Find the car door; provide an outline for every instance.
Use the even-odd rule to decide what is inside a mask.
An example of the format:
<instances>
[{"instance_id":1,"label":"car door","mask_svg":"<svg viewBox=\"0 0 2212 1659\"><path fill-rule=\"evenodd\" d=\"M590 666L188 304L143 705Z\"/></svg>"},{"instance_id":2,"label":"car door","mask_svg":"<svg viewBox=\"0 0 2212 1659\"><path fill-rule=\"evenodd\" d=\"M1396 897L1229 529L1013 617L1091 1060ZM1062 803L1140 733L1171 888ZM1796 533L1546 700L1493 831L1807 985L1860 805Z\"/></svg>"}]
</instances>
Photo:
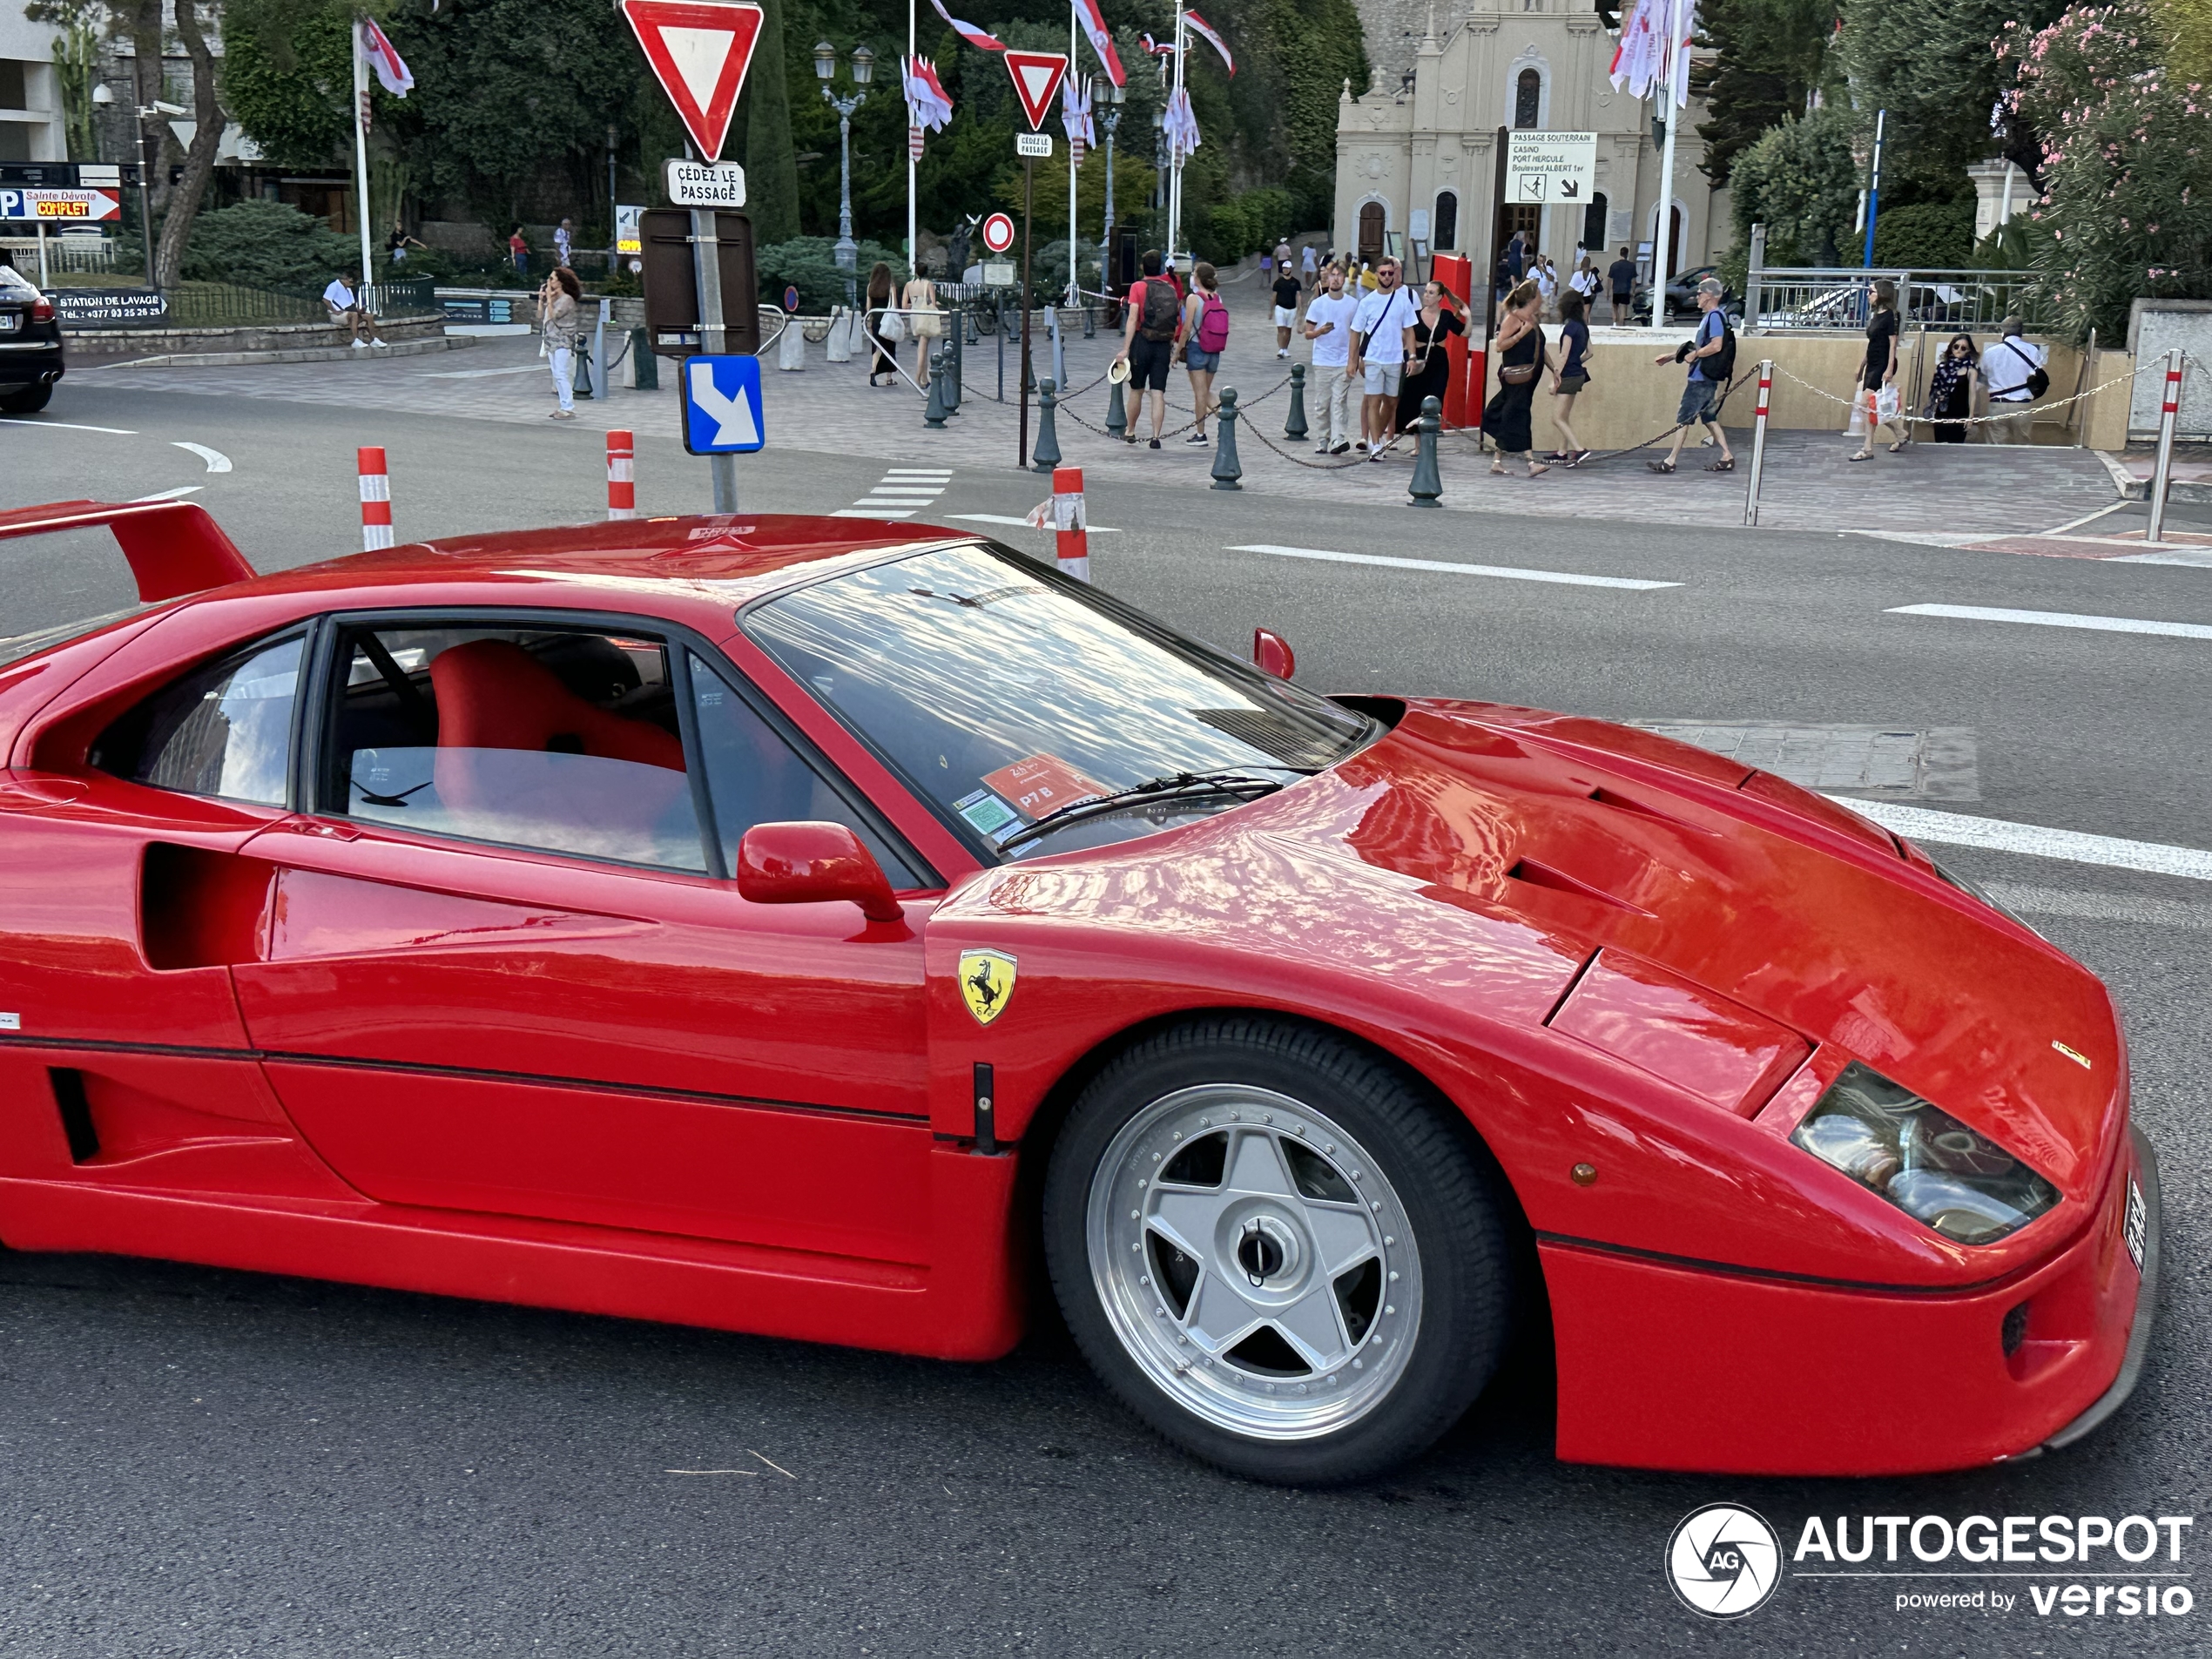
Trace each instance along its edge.
<instances>
[{"instance_id":1,"label":"car door","mask_svg":"<svg viewBox=\"0 0 2212 1659\"><path fill-rule=\"evenodd\" d=\"M364 1193L393 1204L523 1216L912 1263L927 1260L921 926L936 877L711 649L644 621L474 613L336 618L318 672L314 809L269 827L246 849L276 869L276 901L261 957L233 969L246 1027L280 1096L319 1152ZM867 923L850 904L752 905L727 878L738 840L752 823L796 817L846 821L873 847L907 903L905 923Z\"/></svg>"}]
</instances>

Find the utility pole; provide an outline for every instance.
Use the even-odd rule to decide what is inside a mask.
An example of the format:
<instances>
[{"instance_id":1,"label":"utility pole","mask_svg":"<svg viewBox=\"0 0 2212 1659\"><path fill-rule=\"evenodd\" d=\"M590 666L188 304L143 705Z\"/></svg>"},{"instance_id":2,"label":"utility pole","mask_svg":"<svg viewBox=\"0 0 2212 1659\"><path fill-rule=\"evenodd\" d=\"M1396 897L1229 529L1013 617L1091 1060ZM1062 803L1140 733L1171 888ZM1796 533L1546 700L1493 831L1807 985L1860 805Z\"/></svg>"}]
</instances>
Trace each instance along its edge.
<instances>
[{"instance_id":1,"label":"utility pole","mask_svg":"<svg viewBox=\"0 0 2212 1659\"><path fill-rule=\"evenodd\" d=\"M1862 268L1871 267L1878 213L1883 150L1885 142L1886 110L1879 110L1878 115L1871 160L1869 189L1867 194L1862 264Z\"/></svg>"}]
</instances>

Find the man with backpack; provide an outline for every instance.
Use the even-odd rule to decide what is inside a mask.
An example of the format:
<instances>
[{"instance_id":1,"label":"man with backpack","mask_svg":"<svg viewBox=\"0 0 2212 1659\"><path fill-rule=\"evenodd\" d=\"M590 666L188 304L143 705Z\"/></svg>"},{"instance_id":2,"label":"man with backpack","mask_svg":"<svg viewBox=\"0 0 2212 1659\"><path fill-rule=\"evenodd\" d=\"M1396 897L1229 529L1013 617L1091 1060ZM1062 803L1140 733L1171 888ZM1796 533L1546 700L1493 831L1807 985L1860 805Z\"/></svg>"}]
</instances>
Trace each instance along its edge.
<instances>
[{"instance_id":1,"label":"man with backpack","mask_svg":"<svg viewBox=\"0 0 2212 1659\"><path fill-rule=\"evenodd\" d=\"M2033 401L2049 389L2044 352L2021 337L2025 320L2016 315L2004 320L1999 341L1986 348L1982 356L1981 373L1987 387L1991 419L1984 428L1988 442L2020 444L2032 443Z\"/></svg>"},{"instance_id":2,"label":"man with backpack","mask_svg":"<svg viewBox=\"0 0 2212 1659\"><path fill-rule=\"evenodd\" d=\"M1689 376L1679 407L1673 443L1666 458L1646 462L1649 469L1661 474L1673 474L1691 425L1703 424L1719 445L1721 459L1706 466L1707 472L1732 472L1736 461L1715 413L1718 392L1734 374L1736 340L1722 311L1723 286L1717 279L1708 277L1699 283L1696 297L1702 314L1696 335L1672 353L1655 358L1656 363L1689 361Z\"/></svg>"},{"instance_id":3,"label":"man with backpack","mask_svg":"<svg viewBox=\"0 0 2212 1659\"><path fill-rule=\"evenodd\" d=\"M1165 392L1169 374L1182 331L1182 298L1171 279L1162 275L1162 257L1157 250L1149 250L1142 256L1143 276L1127 296L1124 337L1116 360L1128 363L1130 394L1139 396L1150 393L1151 448L1159 449L1166 414ZM1136 442L1136 410L1131 408L1128 442Z\"/></svg>"}]
</instances>

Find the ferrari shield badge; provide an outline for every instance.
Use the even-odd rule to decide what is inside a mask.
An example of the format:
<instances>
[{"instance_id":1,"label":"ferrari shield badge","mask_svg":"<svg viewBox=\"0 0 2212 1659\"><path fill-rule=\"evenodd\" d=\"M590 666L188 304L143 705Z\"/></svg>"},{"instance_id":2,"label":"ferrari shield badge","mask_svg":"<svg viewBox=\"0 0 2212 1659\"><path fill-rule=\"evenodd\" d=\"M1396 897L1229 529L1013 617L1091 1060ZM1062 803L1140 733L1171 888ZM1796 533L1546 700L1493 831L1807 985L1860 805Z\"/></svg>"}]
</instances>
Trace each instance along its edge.
<instances>
[{"instance_id":1,"label":"ferrari shield badge","mask_svg":"<svg viewBox=\"0 0 2212 1659\"><path fill-rule=\"evenodd\" d=\"M1016 981L1016 961L1012 956L993 950L968 950L961 955L958 969L960 989L967 1008L980 1024L988 1026L998 1017L1010 999Z\"/></svg>"}]
</instances>

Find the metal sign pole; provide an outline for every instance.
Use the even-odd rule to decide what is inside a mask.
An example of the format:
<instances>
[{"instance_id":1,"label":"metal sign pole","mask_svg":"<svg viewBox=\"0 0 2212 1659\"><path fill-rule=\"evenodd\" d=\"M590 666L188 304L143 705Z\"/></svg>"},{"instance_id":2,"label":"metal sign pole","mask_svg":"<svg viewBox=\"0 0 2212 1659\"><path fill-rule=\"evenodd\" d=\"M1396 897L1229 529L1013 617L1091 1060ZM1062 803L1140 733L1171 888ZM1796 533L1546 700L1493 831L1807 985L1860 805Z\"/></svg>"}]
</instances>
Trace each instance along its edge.
<instances>
[{"instance_id":1,"label":"metal sign pole","mask_svg":"<svg viewBox=\"0 0 2212 1659\"><path fill-rule=\"evenodd\" d=\"M1034 157L1024 157L1024 185L1023 254L1021 291L1022 319L1019 398L1020 401L1018 466L1026 471L1028 462L1028 400L1031 368L1030 301Z\"/></svg>"},{"instance_id":2,"label":"metal sign pole","mask_svg":"<svg viewBox=\"0 0 2212 1659\"><path fill-rule=\"evenodd\" d=\"M718 355L725 350L725 320L716 210L696 208L691 209L691 237L698 305L698 319L702 351ZM718 453L709 457L714 513L732 516L738 511L734 455Z\"/></svg>"}]
</instances>

